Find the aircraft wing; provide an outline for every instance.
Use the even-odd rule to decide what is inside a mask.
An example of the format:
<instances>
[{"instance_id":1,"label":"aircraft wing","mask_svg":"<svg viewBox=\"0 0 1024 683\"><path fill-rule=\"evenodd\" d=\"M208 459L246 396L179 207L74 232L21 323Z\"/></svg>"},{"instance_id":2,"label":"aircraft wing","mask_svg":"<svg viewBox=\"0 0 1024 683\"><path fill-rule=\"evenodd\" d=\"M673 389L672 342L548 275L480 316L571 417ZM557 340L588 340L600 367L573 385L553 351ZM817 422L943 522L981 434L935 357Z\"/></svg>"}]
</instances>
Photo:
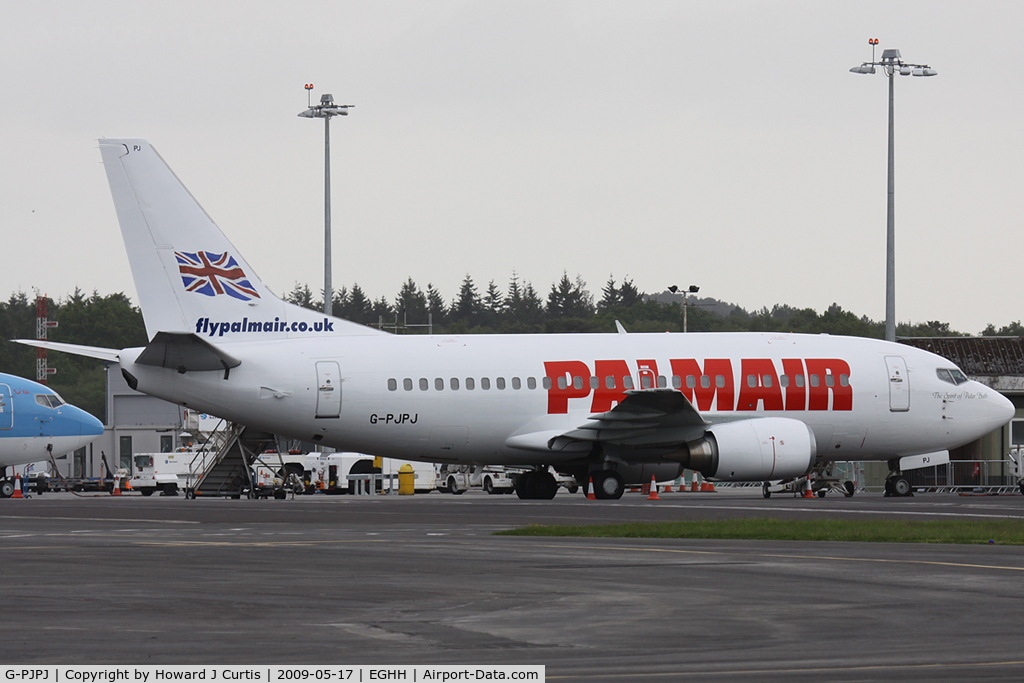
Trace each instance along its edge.
<instances>
[{"instance_id":1,"label":"aircraft wing","mask_svg":"<svg viewBox=\"0 0 1024 683\"><path fill-rule=\"evenodd\" d=\"M505 442L508 447L541 451L578 451L589 450L593 443L597 442L638 447L671 447L701 438L710 424L698 412L686 397L676 389L626 390L626 398L609 411L592 415L577 428L567 431L548 431L512 436Z\"/></svg>"},{"instance_id":2,"label":"aircraft wing","mask_svg":"<svg viewBox=\"0 0 1024 683\"><path fill-rule=\"evenodd\" d=\"M121 350L115 349L110 349L106 348L37 340L17 339L12 341L22 344L50 350L64 352L69 354L90 357L111 362L118 362Z\"/></svg>"},{"instance_id":3,"label":"aircraft wing","mask_svg":"<svg viewBox=\"0 0 1024 683\"><path fill-rule=\"evenodd\" d=\"M626 400L619 403L610 411L589 416L588 420L577 428L552 439L554 449L562 440L611 443L623 445L646 447L673 446L700 438L709 425L682 393L673 389L626 390Z\"/></svg>"}]
</instances>

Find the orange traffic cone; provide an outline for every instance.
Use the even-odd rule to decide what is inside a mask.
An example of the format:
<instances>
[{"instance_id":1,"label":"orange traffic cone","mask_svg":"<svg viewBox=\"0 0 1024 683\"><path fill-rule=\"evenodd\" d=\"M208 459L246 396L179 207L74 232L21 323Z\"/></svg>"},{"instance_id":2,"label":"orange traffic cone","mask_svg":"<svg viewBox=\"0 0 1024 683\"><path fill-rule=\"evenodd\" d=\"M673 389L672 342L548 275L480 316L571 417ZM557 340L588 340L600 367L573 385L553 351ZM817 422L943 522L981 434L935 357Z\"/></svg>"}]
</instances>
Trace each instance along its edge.
<instances>
[{"instance_id":1,"label":"orange traffic cone","mask_svg":"<svg viewBox=\"0 0 1024 683\"><path fill-rule=\"evenodd\" d=\"M16 474L15 477L15 486L11 498L23 499L24 497L22 490L22 483L20 475Z\"/></svg>"},{"instance_id":2,"label":"orange traffic cone","mask_svg":"<svg viewBox=\"0 0 1024 683\"><path fill-rule=\"evenodd\" d=\"M596 500L596 495L595 497L592 475L589 479L587 494L587 500Z\"/></svg>"},{"instance_id":3,"label":"orange traffic cone","mask_svg":"<svg viewBox=\"0 0 1024 683\"><path fill-rule=\"evenodd\" d=\"M802 497L805 498L813 498L815 497L814 493L812 489L811 482L810 478L808 477L805 482L805 488Z\"/></svg>"},{"instance_id":4,"label":"orange traffic cone","mask_svg":"<svg viewBox=\"0 0 1024 683\"><path fill-rule=\"evenodd\" d=\"M698 474L695 470L693 475L692 480L690 491L692 492L696 492L700 491L700 486Z\"/></svg>"},{"instance_id":5,"label":"orange traffic cone","mask_svg":"<svg viewBox=\"0 0 1024 683\"><path fill-rule=\"evenodd\" d=\"M672 482L669 482L669 483L665 485L663 491L661 492L667 493L671 493L672 491Z\"/></svg>"},{"instance_id":6,"label":"orange traffic cone","mask_svg":"<svg viewBox=\"0 0 1024 683\"><path fill-rule=\"evenodd\" d=\"M115 477L114 479L112 492L111 493L112 496L121 496L120 481L118 477Z\"/></svg>"},{"instance_id":7,"label":"orange traffic cone","mask_svg":"<svg viewBox=\"0 0 1024 683\"><path fill-rule=\"evenodd\" d=\"M701 486L701 492L716 492L714 485L710 482L705 479Z\"/></svg>"},{"instance_id":8,"label":"orange traffic cone","mask_svg":"<svg viewBox=\"0 0 1024 683\"><path fill-rule=\"evenodd\" d=\"M652 474L652 478L650 486L650 493L647 500L661 500L658 494L657 486L656 481L654 476Z\"/></svg>"}]
</instances>

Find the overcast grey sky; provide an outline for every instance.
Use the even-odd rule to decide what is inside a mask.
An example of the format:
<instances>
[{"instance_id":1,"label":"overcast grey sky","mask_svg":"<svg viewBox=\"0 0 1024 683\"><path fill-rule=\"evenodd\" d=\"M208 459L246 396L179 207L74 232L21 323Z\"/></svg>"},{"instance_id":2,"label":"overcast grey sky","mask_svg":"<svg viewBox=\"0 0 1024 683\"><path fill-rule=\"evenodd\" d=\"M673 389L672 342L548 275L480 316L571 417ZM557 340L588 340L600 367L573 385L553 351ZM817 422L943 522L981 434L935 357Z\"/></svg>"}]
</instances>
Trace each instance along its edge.
<instances>
[{"instance_id":1,"label":"overcast grey sky","mask_svg":"<svg viewBox=\"0 0 1024 683\"><path fill-rule=\"evenodd\" d=\"M1021 166L1024 154L1022 75L1024 2L610 1L599 0L247 2L1 1L0 32L0 227L3 237L0 297L35 287L59 299L75 289L135 293L95 140L103 136L147 137L271 288L282 294L299 282L322 288L323 123L295 116L306 107L305 82L356 108L332 123L335 284L358 284L372 297L394 297L406 277L434 285L450 300L468 272L482 291L492 278L504 289L514 270L545 294L563 270L582 276L596 295L609 276L631 278L642 291L698 284L702 293L752 309L779 303L822 310L834 303L881 321L884 317L886 78L847 72L870 56L869 37L939 71L938 77L896 79L897 316L900 321L944 320L966 333L1020 319Z\"/></svg>"}]
</instances>

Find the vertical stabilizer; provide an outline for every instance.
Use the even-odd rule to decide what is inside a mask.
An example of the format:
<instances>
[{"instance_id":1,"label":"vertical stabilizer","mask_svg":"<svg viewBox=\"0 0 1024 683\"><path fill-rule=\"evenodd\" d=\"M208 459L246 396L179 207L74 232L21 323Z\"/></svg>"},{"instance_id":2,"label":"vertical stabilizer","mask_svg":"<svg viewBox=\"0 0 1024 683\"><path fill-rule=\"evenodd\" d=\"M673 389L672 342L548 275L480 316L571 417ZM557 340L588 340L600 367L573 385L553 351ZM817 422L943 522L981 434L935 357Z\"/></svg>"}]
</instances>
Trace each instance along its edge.
<instances>
[{"instance_id":1,"label":"vertical stabilizer","mask_svg":"<svg viewBox=\"0 0 1024 683\"><path fill-rule=\"evenodd\" d=\"M381 333L377 330L318 313L283 301L273 295L151 145L143 139L100 139L100 148L149 338L160 332L188 332L225 341Z\"/></svg>"}]
</instances>

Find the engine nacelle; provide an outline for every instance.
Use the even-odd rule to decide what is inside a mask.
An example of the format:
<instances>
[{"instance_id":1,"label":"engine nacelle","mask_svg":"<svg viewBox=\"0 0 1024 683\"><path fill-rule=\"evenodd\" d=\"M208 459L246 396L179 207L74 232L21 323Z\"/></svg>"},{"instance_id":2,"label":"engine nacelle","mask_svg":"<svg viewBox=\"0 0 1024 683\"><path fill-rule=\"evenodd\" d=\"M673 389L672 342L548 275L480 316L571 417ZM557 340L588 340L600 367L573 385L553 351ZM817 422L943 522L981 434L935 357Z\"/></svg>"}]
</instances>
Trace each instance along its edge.
<instances>
[{"instance_id":1,"label":"engine nacelle","mask_svg":"<svg viewBox=\"0 0 1024 683\"><path fill-rule=\"evenodd\" d=\"M810 470L816 459L816 442L812 431L802 421L786 418L757 418L713 425L709 427L704 437L665 457L683 463L686 467L698 471L706 477L722 481L764 481L774 479L787 479L801 476Z\"/></svg>"}]
</instances>

